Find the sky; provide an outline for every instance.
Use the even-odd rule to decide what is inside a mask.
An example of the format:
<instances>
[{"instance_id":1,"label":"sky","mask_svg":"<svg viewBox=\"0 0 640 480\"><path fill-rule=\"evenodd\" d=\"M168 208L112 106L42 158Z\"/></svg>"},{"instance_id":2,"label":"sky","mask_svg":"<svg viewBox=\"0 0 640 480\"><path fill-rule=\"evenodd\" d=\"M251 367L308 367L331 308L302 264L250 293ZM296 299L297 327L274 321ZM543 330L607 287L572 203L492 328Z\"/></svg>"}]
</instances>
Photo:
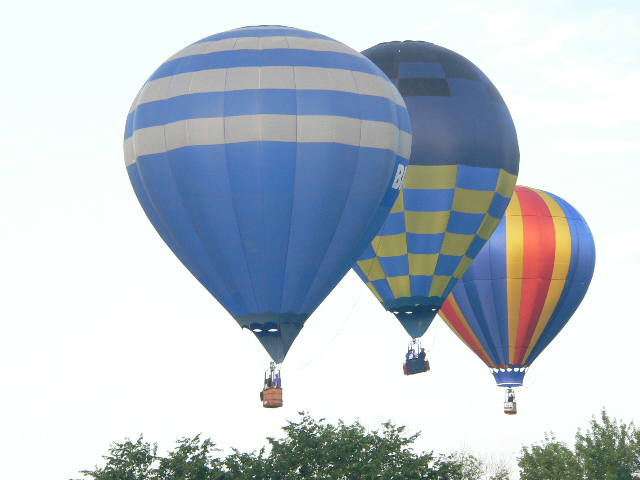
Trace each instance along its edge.
<instances>
[{"instance_id":1,"label":"sky","mask_svg":"<svg viewBox=\"0 0 640 480\"><path fill-rule=\"evenodd\" d=\"M64 0L15 2L3 8L0 136L3 156L0 180L0 256L0 478L9 480L80 479L79 470L100 466L111 442L143 436L166 452L178 438L203 434L225 449L257 450L301 410L331 422L359 420L372 429L388 419L421 434L415 448L442 453L464 450L483 458L499 458L514 463L521 446L542 440L546 431L571 444L576 432L603 409L620 420L640 422L640 385L636 359L640 329L634 280L640 267L638 164L640 157L640 4L635 0L441 1L427 0L348 2L344 0L237 2L141 0L98 2ZM325 34L359 51L392 40L425 40L450 49L470 59L491 79L507 103L517 128L521 155L519 184L545 190L564 198L582 213L593 232L597 251L595 275L585 299L568 325L532 366L518 395L518 416L502 414L503 395L485 365L438 319L423 338L433 370L406 378L400 371L409 336L351 271L310 318L283 364L284 408L265 410L257 399L268 358L250 332L243 331L165 246L141 210L126 173L122 149L124 124L131 102L150 74L170 55L203 37L246 25L286 25Z\"/></svg>"}]
</instances>

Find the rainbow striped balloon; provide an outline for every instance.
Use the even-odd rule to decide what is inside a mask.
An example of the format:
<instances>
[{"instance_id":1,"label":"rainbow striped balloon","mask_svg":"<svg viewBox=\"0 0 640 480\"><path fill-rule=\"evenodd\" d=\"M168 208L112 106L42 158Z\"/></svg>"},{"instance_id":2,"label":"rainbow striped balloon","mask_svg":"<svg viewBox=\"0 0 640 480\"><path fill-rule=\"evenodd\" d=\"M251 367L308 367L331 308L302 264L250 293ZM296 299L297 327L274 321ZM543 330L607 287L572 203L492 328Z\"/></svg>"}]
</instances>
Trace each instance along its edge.
<instances>
[{"instance_id":1,"label":"rainbow striped balloon","mask_svg":"<svg viewBox=\"0 0 640 480\"><path fill-rule=\"evenodd\" d=\"M575 312L585 295L593 274L595 263L595 248L592 235L583 217L568 203L555 195L528 187L517 186L506 213L497 229L445 302L439 314L454 331L490 368L499 386L521 386L524 375L531 364L560 331Z\"/></svg>"}]
</instances>

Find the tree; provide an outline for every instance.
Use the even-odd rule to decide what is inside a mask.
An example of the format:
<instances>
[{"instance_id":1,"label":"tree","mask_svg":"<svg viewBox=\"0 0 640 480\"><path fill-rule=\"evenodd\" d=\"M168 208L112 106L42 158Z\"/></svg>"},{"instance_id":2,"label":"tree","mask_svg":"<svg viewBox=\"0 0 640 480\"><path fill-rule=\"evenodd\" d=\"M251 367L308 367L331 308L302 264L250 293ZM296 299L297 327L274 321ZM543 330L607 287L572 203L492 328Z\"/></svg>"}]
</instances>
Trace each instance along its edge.
<instances>
[{"instance_id":1,"label":"tree","mask_svg":"<svg viewBox=\"0 0 640 480\"><path fill-rule=\"evenodd\" d=\"M269 437L270 450L269 459L272 478L284 480L306 478L328 479L377 478L384 480L411 478L422 479L454 479L460 470L460 465L451 459L441 456L436 459L432 453L415 454L411 446L420 434L404 435L405 426L396 426L388 422L383 424L380 430L368 432L358 420L350 426L340 420L337 426L324 423L323 419L317 421L304 413L299 423L289 421L283 429L288 436L278 440Z\"/></svg>"},{"instance_id":2,"label":"tree","mask_svg":"<svg viewBox=\"0 0 640 480\"><path fill-rule=\"evenodd\" d=\"M112 443L109 448L110 455L102 457L107 460L107 464L104 468L91 471L86 470L79 472L101 480L138 480L156 478L151 475L155 474L153 465L157 458L157 445L144 442L141 435L136 442L132 442L128 437L123 443Z\"/></svg>"},{"instance_id":3,"label":"tree","mask_svg":"<svg viewBox=\"0 0 640 480\"><path fill-rule=\"evenodd\" d=\"M302 411L300 422L288 421L284 429L285 435L282 439L268 438L268 446L256 452L247 453L232 449L232 453L223 458L219 457L220 451L210 439L202 440L199 435L193 438L183 438L177 441L177 447L166 456L157 455L157 445L143 441L142 435L135 443L128 439L121 443L112 443L104 467L80 472L97 480L238 480L261 479L279 480L320 479L332 480L353 479L376 479L385 480L408 479L445 480L481 480L487 477L469 476L469 468L465 471L464 459L424 452L418 453L411 447L420 434L407 435L404 427L385 422L379 430L368 431L359 421L349 425L340 420L337 425L326 423L324 419L316 420ZM497 480L507 477L490 477Z\"/></svg>"},{"instance_id":4,"label":"tree","mask_svg":"<svg viewBox=\"0 0 640 480\"><path fill-rule=\"evenodd\" d=\"M594 415L590 423L592 427L583 435L579 430L576 436L575 452L584 473L585 478L603 480L631 480L637 478L640 471L640 433L632 422L628 425L615 419L611 420L604 410L601 413L602 423L598 423Z\"/></svg>"},{"instance_id":5,"label":"tree","mask_svg":"<svg viewBox=\"0 0 640 480\"><path fill-rule=\"evenodd\" d=\"M632 422L628 425L621 421L611 420L603 408L600 422L593 416L588 430L584 434L578 430L573 451L563 442L558 441L553 434L545 435L545 441L540 445L533 445L529 448L523 447L518 460L521 480L631 480L640 477L640 433Z\"/></svg>"},{"instance_id":6,"label":"tree","mask_svg":"<svg viewBox=\"0 0 640 480\"><path fill-rule=\"evenodd\" d=\"M558 441L552 433L550 434L545 434L545 439L542 445L532 445L530 449L523 446L521 454L518 460L518 464L521 470L520 475L520 480L579 480L583 479L581 467L573 451L563 442Z\"/></svg>"}]
</instances>

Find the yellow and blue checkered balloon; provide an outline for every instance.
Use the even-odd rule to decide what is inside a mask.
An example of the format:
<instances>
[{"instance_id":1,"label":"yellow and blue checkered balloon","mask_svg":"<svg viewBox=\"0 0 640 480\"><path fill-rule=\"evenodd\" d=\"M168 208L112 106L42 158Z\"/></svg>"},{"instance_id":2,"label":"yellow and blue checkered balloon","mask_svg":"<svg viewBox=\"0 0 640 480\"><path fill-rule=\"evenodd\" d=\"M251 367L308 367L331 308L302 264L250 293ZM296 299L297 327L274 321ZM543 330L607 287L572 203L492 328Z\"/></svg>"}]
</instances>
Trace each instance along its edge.
<instances>
[{"instance_id":1,"label":"yellow and blue checkered balloon","mask_svg":"<svg viewBox=\"0 0 640 480\"><path fill-rule=\"evenodd\" d=\"M357 263L354 269L386 309L394 314L414 339L423 335L447 297L497 227L509 203L515 187L519 163L519 151L515 127L504 101L495 87L475 65L457 53L427 42L406 41L383 43L362 52L385 73L398 88L406 103L412 127L412 149L403 189L383 227Z\"/></svg>"}]
</instances>

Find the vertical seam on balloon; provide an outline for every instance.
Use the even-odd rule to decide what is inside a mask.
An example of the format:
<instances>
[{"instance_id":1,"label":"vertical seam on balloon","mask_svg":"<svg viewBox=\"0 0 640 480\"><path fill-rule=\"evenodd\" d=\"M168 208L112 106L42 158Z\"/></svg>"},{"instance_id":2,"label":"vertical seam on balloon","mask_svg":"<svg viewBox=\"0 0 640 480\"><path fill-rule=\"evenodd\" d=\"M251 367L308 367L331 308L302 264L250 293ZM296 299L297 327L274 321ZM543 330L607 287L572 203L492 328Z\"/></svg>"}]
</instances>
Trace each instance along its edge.
<instances>
[{"instance_id":1,"label":"vertical seam on balloon","mask_svg":"<svg viewBox=\"0 0 640 480\"><path fill-rule=\"evenodd\" d=\"M226 118L224 105L225 105L227 101L226 96L227 90L226 90L229 72L229 65L231 61L231 54L229 54L227 58L227 66L225 76L222 99L223 105L223 120L222 124L223 132L223 142L225 153L224 158L231 189L231 173L229 170L229 163L227 153L227 147L226 136L227 132L226 125ZM254 303L258 306L254 285L250 273L249 266L244 245L243 243L241 247L245 260L246 274L252 289ZM241 242L243 238L238 219L238 213L234 199L233 193L231 190L231 201L235 215L237 232ZM232 48L231 47L230 52L233 52L238 42L241 37L237 37Z\"/></svg>"},{"instance_id":2,"label":"vertical seam on balloon","mask_svg":"<svg viewBox=\"0 0 640 480\"><path fill-rule=\"evenodd\" d=\"M205 244L196 232L195 226L193 223L183 200L182 203L185 213L193 228L194 235L198 240L206 257L210 264L215 274L224 286L227 293L231 296L231 291L221 275L219 270L211 259L207 251ZM185 120L185 126L186 142L188 147L191 146L189 135L189 120ZM195 73L191 71L191 79L190 81L187 95L191 94L193 85L193 81L195 77ZM187 47L189 50L184 53L189 53L194 50L198 42L196 42ZM165 99L169 98L168 93L173 80L173 73L172 76L172 80L170 80L167 86L167 91L165 95ZM193 57L193 55L185 55L176 60L184 61ZM196 261L190 260L196 267L197 265ZM240 307L234 300L235 307ZM202 271L202 277L206 277L205 273ZM176 186L176 191L178 191Z\"/></svg>"},{"instance_id":3,"label":"vertical seam on balloon","mask_svg":"<svg viewBox=\"0 0 640 480\"><path fill-rule=\"evenodd\" d=\"M345 210L344 206L348 204L353 192L354 181L356 177L356 173L358 169L360 157L360 149L352 177L348 193L343 203L343 207L330 240L322 258L318 266L318 271L321 269L332 244L336 234L343 220ZM301 303L301 306L305 306L307 299L313 288L309 288L305 297ZM356 86L357 93L359 97L360 93L358 85L352 70L349 70ZM360 129L360 138L359 143L361 143L362 133L362 112L360 108L359 114L361 128ZM335 127L335 117L333 123L334 127L332 148L336 148ZM339 277L340 281L352 266L348 265L344 273ZM312 287L315 285L318 278L316 274L310 285ZM335 44L331 43L334 53L338 54ZM323 290L326 288L326 284L331 282L326 282L319 290ZM357 104L360 106L360 97Z\"/></svg>"},{"instance_id":4,"label":"vertical seam on balloon","mask_svg":"<svg viewBox=\"0 0 640 480\"><path fill-rule=\"evenodd\" d=\"M294 219L293 215L295 208L296 194L295 196L298 165L299 126L298 100L297 91L296 69L292 57L289 56L292 71L294 86L293 84L293 89L296 106L295 110L296 114L295 130L296 140L294 143L295 153L294 158L293 187L292 192L291 207L287 247L287 253L285 263L285 275L283 279L283 282L280 301L280 310L282 311L284 307L285 289L289 280L287 275L289 259L290 259L290 251L292 227ZM291 50L287 34L282 34L289 50Z\"/></svg>"},{"instance_id":5,"label":"vertical seam on balloon","mask_svg":"<svg viewBox=\"0 0 640 480\"><path fill-rule=\"evenodd\" d=\"M209 254L205 245L200 236L195 233L196 231L195 227L186 207L184 201L182 201L183 206L186 216L189 220L193 228L194 234L202 247L203 251L205 254L215 273L218 277L220 281L224 286L230 297L233 290L229 288L223 277ZM185 56L178 59L180 64L185 60L193 56ZM235 307L239 307L242 305L238 305L234 300ZM171 82L170 81L166 91L168 92ZM246 308L246 303L243 298L243 302ZM194 49L196 44L191 44ZM191 91L192 82L189 87ZM185 126L186 131L188 132L187 126ZM176 190L179 194L179 191L176 186ZM235 285L236 281L232 279L232 280ZM222 123L224 130L224 120ZM181 200L183 200L181 194L180 196ZM185 124L188 125L188 120ZM193 76L192 81L193 83ZM225 159L226 161L226 154Z\"/></svg>"},{"instance_id":6,"label":"vertical seam on balloon","mask_svg":"<svg viewBox=\"0 0 640 480\"><path fill-rule=\"evenodd\" d=\"M491 292L492 301L494 312L493 318L499 318L498 313L498 304L495 293L496 289L494 285L495 278L493 274L495 268L493 260L494 256L491 251L491 243L487 242L484 246L487 250L489 261L489 277L492 285ZM507 338L506 345L502 334L502 330L500 327L500 320L497 324L497 334L498 338L497 353L501 358L497 359L499 363L503 363L502 360L505 359L508 364L510 360L509 355L509 343ZM507 332L507 336L508 338L508 330Z\"/></svg>"},{"instance_id":7,"label":"vertical seam on balloon","mask_svg":"<svg viewBox=\"0 0 640 480\"><path fill-rule=\"evenodd\" d=\"M197 267L200 272L204 277L204 272L199 268L197 264L177 240L171 229L167 228L167 223L164 217L156 206L152 196L149 194L142 175L140 175L140 180L143 186L151 204L164 225L166 230L171 236L176 245L180 247L181 252L184 254L185 258L189 258L191 264ZM172 171L171 178L177 194L181 201L182 209L185 216L193 227L193 223L187 209L183 198L175 182L175 179ZM168 158L169 153L166 142L166 125L163 126L163 134L165 150L165 155L167 155L167 166L171 172L171 163ZM174 62L173 68L170 76L172 77L179 64L183 63L183 59L189 57L182 57ZM168 99L167 95L172 81L169 81L166 88L165 95L165 99ZM200 242L202 244L200 237L196 234L195 236ZM166 113L166 102L163 107Z\"/></svg>"},{"instance_id":8,"label":"vertical seam on balloon","mask_svg":"<svg viewBox=\"0 0 640 480\"><path fill-rule=\"evenodd\" d=\"M262 55L264 36L260 36L260 44L259 55L260 59L258 67L258 90L257 94L258 110L258 128L259 132L258 139L258 151L259 157L263 160L259 163L260 167L260 182L262 202L262 245L264 254L262 258L264 262L265 280L268 284L269 280L269 257L267 247L267 242L266 223L266 216L265 179L264 172L265 166L265 162L269 160L264 156L263 141L263 126L264 116L262 107L261 76ZM266 300L267 305L261 306L269 312L270 302L268 297Z\"/></svg>"}]
</instances>

